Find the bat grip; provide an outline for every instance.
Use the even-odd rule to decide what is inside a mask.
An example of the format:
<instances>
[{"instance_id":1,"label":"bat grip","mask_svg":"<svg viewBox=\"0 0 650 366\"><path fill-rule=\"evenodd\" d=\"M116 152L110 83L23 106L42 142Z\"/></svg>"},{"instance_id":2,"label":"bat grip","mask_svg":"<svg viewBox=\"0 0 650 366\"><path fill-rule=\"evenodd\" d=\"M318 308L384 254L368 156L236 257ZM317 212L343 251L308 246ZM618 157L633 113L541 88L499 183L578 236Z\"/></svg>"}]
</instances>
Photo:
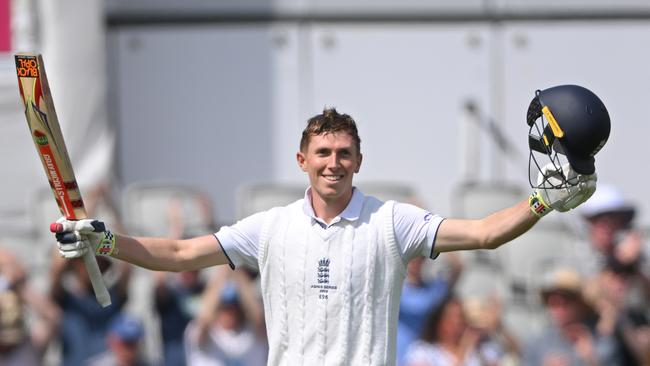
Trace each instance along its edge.
<instances>
[{"instance_id":1,"label":"bat grip","mask_svg":"<svg viewBox=\"0 0 650 366\"><path fill-rule=\"evenodd\" d=\"M83 257L84 263L90 278L93 289L97 300L102 307L106 307L111 305L111 299L108 291L103 281L103 279L93 251L87 250Z\"/></svg>"}]
</instances>

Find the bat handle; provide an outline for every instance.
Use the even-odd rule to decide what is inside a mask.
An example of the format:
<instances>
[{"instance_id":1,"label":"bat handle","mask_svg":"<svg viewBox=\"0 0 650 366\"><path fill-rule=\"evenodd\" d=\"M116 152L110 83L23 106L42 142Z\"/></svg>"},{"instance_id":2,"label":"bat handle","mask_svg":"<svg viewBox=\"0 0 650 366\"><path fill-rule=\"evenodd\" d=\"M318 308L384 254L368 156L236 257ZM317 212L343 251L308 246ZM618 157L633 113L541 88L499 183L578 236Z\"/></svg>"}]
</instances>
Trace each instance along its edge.
<instances>
[{"instance_id":1,"label":"bat handle","mask_svg":"<svg viewBox=\"0 0 650 366\"><path fill-rule=\"evenodd\" d=\"M102 307L106 307L111 305L111 299L108 291L105 285L98 265L93 252L89 250L84 254L83 258L87 271L89 275L94 292L97 300Z\"/></svg>"}]
</instances>

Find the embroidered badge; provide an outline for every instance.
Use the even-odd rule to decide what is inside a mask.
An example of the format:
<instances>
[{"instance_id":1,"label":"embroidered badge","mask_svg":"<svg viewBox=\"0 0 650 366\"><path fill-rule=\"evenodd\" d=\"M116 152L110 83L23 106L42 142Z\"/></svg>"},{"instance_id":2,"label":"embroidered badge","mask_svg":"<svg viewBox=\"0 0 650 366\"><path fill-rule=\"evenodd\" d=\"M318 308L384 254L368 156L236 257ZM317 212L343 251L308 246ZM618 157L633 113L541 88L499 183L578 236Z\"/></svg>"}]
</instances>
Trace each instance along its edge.
<instances>
[{"instance_id":1,"label":"embroidered badge","mask_svg":"<svg viewBox=\"0 0 650 366\"><path fill-rule=\"evenodd\" d=\"M317 272L317 283L311 286L312 289L318 289L319 296L318 294L319 299L324 300L328 299L329 292L337 290L337 286L330 284L330 258L323 258L318 261Z\"/></svg>"},{"instance_id":2,"label":"embroidered badge","mask_svg":"<svg viewBox=\"0 0 650 366\"><path fill-rule=\"evenodd\" d=\"M324 258L319 261L318 271L317 269L318 283L321 284L329 284L329 269L330 261L328 258Z\"/></svg>"}]
</instances>

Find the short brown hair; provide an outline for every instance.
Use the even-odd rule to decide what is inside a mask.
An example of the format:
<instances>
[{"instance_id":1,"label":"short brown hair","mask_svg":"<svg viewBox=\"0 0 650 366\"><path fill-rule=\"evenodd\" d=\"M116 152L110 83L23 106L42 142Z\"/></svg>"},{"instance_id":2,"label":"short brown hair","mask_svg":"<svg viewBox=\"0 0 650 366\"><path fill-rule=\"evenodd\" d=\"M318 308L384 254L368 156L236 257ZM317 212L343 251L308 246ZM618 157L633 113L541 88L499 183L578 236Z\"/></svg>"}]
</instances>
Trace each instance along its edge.
<instances>
[{"instance_id":1,"label":"short brown hair","mask_svg":"<svg viewBox=\"0 0 650 366\"><path fill-rule=\"evenodd\" d=\"M347 114L341 114L337 112L335 108L326 107L321 114L314 116L309 119L306 127L303 131L300 143L300 150L305 152L312 136L322 135L331 133L344 132L350 134L353 138L357 149L357 153L360 153L360 145L361 141L358 132L356 124L353 118Z\"/></svg>"}]
</instances>

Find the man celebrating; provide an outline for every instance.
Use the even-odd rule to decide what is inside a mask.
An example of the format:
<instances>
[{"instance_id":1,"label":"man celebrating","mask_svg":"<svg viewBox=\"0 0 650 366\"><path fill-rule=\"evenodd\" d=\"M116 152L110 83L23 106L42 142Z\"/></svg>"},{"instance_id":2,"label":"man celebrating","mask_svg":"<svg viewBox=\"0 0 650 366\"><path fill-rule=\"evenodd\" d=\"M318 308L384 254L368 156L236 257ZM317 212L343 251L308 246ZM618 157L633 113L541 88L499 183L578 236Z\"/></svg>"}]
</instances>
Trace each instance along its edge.
<instances>
[{"instance_id":1,"label":"man celebrating","mask_svg":"<svg viewBox=\"0 0 650 366\"><path fill-rule=\"evenodd\" d=\"M571 164L557 165L555 159L541 169L537 185L531 197L515 205L478 220L444 219L411 205L392 201L384 202L364 194L353 186L353 176L361 169L362 157L356 124L350 116L329 108L310 119L303 133L297 158L298 165L308 175L310 184L304 198L291 204L255 214L211 235L184 240L157 238L137 238L112 234L97 220L70 221L63 219L52 225L62 257L75 258L90 250L157 271L184 271L225 264L233 268L246 265L260 270L269 345L269 365L395 365L396 329L400 295L408 261L418 255L434 258L441 252L475 249L494 249L527 231L544 215L553 210L566 211L578 206L592 195L597 185L591 153L603 146L574 146L589 127L581 130L573 128L576 123L606 123L609 134L609 118L601 101L588 90L575 86L561 86L538 92L529 110L529 122L544 115L549 122L539 140L547 142L542 147L549 157L568 141L573 148L562 151ZM574 162L581 168L574 171Z\"/></svg>"}]
</instances>

